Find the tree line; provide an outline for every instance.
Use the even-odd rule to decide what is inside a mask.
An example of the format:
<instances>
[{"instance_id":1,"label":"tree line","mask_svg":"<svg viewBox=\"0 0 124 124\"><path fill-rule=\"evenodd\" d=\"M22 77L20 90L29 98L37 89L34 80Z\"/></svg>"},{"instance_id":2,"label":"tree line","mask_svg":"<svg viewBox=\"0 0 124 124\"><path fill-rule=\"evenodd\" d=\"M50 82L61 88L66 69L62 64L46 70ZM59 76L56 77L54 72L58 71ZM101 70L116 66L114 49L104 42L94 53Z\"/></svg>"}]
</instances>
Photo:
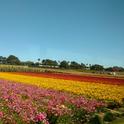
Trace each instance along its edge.
<instances>
[{"instance_id":1,"label":"tree line","mask_svg":"<svg viewBox=\"0 0 124 124\"><path fill-rule=\"evenodd\" d=\"M0 64L11 65L20 65L32 67L45 67L54 68L69 69L75 69L88 70L103 71L108 71L115 72L113 71L120 72L124 72L124 68L122 67L115 66L113 67L109 67L105 68L103 65L95 64L92 65L90 64L79 63L75 61L65 61L67 60L59 61L49 59L45 59L41 60L42 59L37 59L37 62L29 61L24 62L22 61L17 57L13 55L10 55L7 57L0 56Z\"/></svg>"}]
</instances>

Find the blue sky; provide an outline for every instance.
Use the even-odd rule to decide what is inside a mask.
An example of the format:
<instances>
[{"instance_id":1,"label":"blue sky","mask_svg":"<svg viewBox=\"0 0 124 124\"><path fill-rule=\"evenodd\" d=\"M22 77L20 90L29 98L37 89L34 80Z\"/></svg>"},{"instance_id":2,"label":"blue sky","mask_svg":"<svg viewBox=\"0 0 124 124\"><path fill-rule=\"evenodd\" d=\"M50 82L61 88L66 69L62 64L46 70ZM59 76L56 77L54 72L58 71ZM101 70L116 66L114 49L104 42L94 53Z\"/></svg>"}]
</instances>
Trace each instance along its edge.
<instances>
[{"instance_id":1,"label":"blue sky","mask_svg":"<svg viewBox=\"0 0 124 124\"><path fill-rule=\"evenodd\" d=\"M116 65L124 67L124 0L0 0L0 55L5 56L12 54L17 56L23 60L31 60L36 61L38 57L42 59L47 58L59 60L74 60L79 62L90 63L92 64L97 63L107 66L111 66Z\"/></svg>"}]
</instances>

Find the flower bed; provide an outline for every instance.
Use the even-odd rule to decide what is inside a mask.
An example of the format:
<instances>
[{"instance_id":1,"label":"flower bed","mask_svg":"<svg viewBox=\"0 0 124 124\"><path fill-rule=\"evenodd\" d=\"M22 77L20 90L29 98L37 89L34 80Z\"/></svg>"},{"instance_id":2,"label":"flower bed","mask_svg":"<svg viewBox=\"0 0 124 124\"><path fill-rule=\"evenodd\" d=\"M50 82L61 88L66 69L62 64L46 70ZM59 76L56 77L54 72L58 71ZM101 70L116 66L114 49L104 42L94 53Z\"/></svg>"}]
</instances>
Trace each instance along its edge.
<instances>
[{"instance_id":1,"label":"flower bed","mask_svg":"<svg viewBox=\"0 0 124 124\"><path fill-rule=\"evenodd\" d=\"M92 99L88 99L82 96L78 96L64 92L56 91L56 90L40 88L36 86L28 85L19 83L11 81L0 80L0 118L1 122L5 123L9 123L13 124L18 123L24 124L22 123L35 123L44 122L42 123L47 124L50 122L57 120L59 118L63 117L67 117L72 119L72 120L70 121L77 121L73 119L76 115L76 112L79 111L83 110L84 116L88 116L90 119L91 114L95 112L100 108L106 105L105 104L105 103ZM81 121L80 118L78 121ZM83 118L82 121L84 121ZM87 121L89 120L84 120Z\"/></svg>"},{"instance_id":2,"label":"flower bed","mask_svg":"<svg viewBox=\"0 0 124 124\"><path fill-rule=\"evenodd\" d=\"M109 77L101 76L97 76L85 75L81 76L81 75L68 74L64 74L50 73L39 73L25 72L27 73L23 72L15 72L14 74L26 75L27 76L43 77L50 78L59 79L70 80L79 81L88 82L93 83L91 82L100 83L106 84L119 85L124 85L124 78Z\"/></svg>"},{"instance_id":3,"label":"flower bed","mask_svg":"<svg viewBox=\"0 0 124 124\"><path fill-rule=\"evenodd\" d=\"M103 100L112 100L121 103L123 101L124 97L124 86L116 85L104 84L98 83L82 82L69 80L57 79L49 78L39 77L35 77L20 75L8 73L0 73L0 78L6 79L7 80L11 80L16 82L20 82L22 83L35 85L39 87L46 88L48 89L49 88L56 90L59 90L73 93L78 95L82 95L93 98Z\"/></svg>"}]
</instances>

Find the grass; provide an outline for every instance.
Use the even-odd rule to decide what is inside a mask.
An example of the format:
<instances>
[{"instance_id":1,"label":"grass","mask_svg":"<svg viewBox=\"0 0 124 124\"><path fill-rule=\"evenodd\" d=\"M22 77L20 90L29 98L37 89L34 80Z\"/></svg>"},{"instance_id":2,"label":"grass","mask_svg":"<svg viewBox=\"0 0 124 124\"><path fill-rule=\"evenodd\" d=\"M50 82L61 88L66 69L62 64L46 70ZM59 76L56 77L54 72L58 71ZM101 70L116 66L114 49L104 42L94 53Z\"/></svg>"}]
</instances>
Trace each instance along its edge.
<instances>
[{"instance_id":1,"label":"grass","mask_svg":"<svg viewBox=\"0 0 124 124\"><path fill-rule=\"evenodd\" d=\"M124 124L124 118L120 118L122 119L118 119L110 123L111 124Z\"/></svg>"}]
</instances>

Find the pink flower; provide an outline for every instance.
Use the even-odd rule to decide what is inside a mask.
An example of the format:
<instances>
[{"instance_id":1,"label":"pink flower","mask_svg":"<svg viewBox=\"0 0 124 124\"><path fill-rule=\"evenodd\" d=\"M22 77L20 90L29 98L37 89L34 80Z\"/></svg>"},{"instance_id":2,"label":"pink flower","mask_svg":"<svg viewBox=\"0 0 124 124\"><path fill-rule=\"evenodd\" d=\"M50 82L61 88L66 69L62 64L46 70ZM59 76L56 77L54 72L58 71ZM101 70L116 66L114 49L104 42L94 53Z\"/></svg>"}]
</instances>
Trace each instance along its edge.
<instances>
[{"instance_id":1,"label":"pink flower","mask_svg":"<svg viewBox=\"0 0 124 124\"><path fill-rule=\"evenodd\" d=\"M38 113L40 114L36 115L35 120L36 122L40 122L45 120L46 119L46 115L43 113Z\"/></svg>"},{"instance_id":2,"label":"pink flower","mask_svg":"<svg viewBox=\"0 0 124 124\"><path fill-rule=\"evenodd\" d=\"M3 112L0 112L0 118L4 117L3 116Z\"/></svg>"}]
</instances>

